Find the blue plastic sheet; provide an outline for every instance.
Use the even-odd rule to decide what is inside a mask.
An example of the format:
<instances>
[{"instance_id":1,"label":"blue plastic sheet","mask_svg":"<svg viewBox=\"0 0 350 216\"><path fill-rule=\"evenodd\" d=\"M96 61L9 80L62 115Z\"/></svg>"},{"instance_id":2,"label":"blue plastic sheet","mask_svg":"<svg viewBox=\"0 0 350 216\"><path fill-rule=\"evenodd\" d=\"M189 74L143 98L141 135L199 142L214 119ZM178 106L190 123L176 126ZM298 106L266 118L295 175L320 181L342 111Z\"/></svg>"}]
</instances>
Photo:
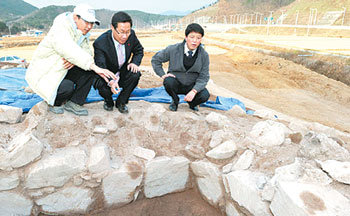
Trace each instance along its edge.
<instances>
[{"instance_id":1,"label":"blue plastic sheet","mask_svg":"<svg viewBox=\"0 0 350 216\"><path fill-rule=\"evenodd\" d=\"M27 112L36 104L42 100L38 95L30 93L25 92L24 90L28 85L25 80L25 75L26 69L22 68L16 68L10 69L0 70L0 105L7 105L22 108L23 112ZM150 102L169 103L171 102L171 98L165 91L164 87L159 87L155 88L137 88L133 91L131 95L130 100L142 100ZM247 112L244 104L240 101L234 98L230 98L218 96L216 101L208 101L200 106L221 110L228 110L237 105ZM91 90L86 100L89 104L91 102L102 101L103 99L93 87ZM180 103L185 103L184 99L184 95L180 95ZM114 99L116 99L118 95L113 95Z\"/></svg>"}]
</instances>

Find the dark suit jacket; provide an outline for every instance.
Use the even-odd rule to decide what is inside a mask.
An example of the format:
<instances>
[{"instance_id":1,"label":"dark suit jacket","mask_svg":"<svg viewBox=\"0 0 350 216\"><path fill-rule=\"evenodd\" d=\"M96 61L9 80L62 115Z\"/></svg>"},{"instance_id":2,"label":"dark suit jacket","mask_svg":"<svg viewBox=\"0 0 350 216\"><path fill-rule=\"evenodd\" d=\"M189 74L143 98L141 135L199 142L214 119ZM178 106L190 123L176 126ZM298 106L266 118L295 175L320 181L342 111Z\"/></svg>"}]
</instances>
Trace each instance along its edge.
<instances>
[{"instance_id":1,"label":"dark suit jacket","mask_svg":"<svg viewBox=\"0 0 350 216\"><path fill-rule=\"evenodd\" d=\"M94 50L94 54L95 64L100 67L107 69L116 74L119 70L122 78L124 74L128 72L126 68L132 53L132 58L130 63L133 63L139 66L141 62L144 55L143 51L143 47L137 38L134 30L131 30L131 34L125 44L125 48L126 58L124 63L120 70L119 69L118 59L115 46L112 37L112 31L108 30L97 38L93 44Z\"/></svg>"},{"instance_id":2,"label":"dark suit jacket","mask_svg":"<svg viewBox=\"0 0 350 216\"><path fill-rule=\"evenodd\" d=\"M184 42L168 46L167 48L162 50L158 52L153 56L151 61L153 69L157 75L161 77L165 74L163 67L162 68L164 62L169 62L168 73L171 73L175 75L177 80L184 85L191 85L195 84L193 88L199 92L203 90L206 86L209 79L209 56L208 54L201 45L197 49L198 55L196 60L193 66L187 71L183 62L184 56L184 52L185 40Z\"/></svg>"}]
</instances>

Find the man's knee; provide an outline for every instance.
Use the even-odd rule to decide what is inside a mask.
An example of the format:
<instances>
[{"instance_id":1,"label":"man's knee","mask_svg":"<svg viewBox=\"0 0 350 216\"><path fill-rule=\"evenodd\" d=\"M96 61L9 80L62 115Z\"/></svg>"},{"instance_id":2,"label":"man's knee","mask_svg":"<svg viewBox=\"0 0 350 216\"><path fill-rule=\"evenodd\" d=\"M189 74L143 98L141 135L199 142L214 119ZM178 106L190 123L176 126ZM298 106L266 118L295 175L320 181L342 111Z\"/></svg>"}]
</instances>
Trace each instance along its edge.
<instances>
[{"instance_id":1,"label":"man's knee","mask_svg":"<svg viewBox=\"0 0 350 216\"><path fill-rule=\"evenodd\" d=\"M163 82L163 84L166 88L169 87L171 88L175 86L176 84L176 79L173 77L166 77Z\"/></svg>"},{"instance_id":2,"label":"man's knee","mask_svg":"<svg viewBox=\"0 0 350 216\"><path fill-rule=\"evenodd\" d=\"M206 88L200 92L199 95L200 100L202 103L208 101L208 100L210 96L210 94Z\"/></svg>"},{"instance_id":3,"label":"man's knee","mask_svg":"<svg viewBox=\"0 0 350 216\"><path fill-rule=\"evenodd\" d=\"M140 71L135 72L137 73L131 72L132 79L135 80L139 81L139 80L141 76L141 75Z\"/></svg>"},{"instance_id":4,"label":"man's knee","mask_svg":"<svg viewBox=\"0 0 350 216\"><path fill-rule=\"evenodd\" d=\"M58 94L63 95L69 95L73 94L74 90L74 82L70 80L64 79L60 85L58 90Z\"/></svg>"}]
</instances>

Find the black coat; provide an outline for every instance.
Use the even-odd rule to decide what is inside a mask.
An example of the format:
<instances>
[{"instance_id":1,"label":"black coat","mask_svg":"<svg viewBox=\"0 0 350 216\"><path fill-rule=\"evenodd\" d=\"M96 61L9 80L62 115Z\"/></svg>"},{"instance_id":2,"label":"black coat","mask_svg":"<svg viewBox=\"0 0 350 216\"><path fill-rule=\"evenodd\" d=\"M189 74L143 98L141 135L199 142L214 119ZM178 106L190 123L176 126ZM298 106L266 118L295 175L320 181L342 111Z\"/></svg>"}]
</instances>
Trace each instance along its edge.
<instances>
[{"instance_id":1,"label":"black coat","mask_svg":"<svg viewBox=\"0 0 350 216\"><path fill-rule=\"evenodd\" d=\"M128 39L125 43L125 53L126 55L125 62L119 71L118 59L115 46L112 37L112 30L108 30L97 38L93 44L94 50L94 54L95 64L100 67L107 69L115 73L120 72L122 77L127 71L127 64L132 54L133 54L130 63L133 63L139 66L141 62L144 55L143 51L144 49L136 36L134 30L131 30L131 33Z\"/></svg>"}]
</instances>

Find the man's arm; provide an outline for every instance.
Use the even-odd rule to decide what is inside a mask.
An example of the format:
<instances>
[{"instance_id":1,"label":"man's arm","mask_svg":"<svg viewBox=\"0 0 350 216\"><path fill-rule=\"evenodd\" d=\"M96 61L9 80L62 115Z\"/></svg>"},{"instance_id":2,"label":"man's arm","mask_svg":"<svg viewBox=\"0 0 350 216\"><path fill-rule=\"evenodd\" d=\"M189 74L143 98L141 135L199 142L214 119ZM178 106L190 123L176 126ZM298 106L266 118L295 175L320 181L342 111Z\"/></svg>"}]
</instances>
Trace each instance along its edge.
<instances>
[{"instance_id":1,"label":"man's arm","mask_svg":"<svg viewBox=\"0 0 350 216\"><path fill-rule=\"evenodd\" d=\"M106 60L105 53L96 42L96 40L93 44L94 50L94 56L95 64L100 67L106 69L107 69L107 65Z\"/></svg>"},{"instance_id":2,"label":"man's arm","mask_svg":"<svg viewBox=\"0 0 350 216\"><path fill-rule=\"evenodd\" d=\"M203 64L201 70L194 86L193 89L198 92L202 91L206 86L208 82L210 77L209 74L209 56L206 52L205 55L203 57Z\"/></svg>"},{"instance_id":3,"label":"man's arm","mask_svg":"<svg viewBox=\"0 0 350 216\"><path fill-rule=\"evenodd\" d=\"M134 42L135 44L132 51L130 51L134 54L133 55L131 62L132 63L138 66L140 66L142 59L144 55L144 49L140 42L136 36L135 34L134 36Z\"/></svg>"},{"instance_id":4,"label":"man's arm","mask_svg":"<svg viewBox=\"0 0 350 216\"><path fill-rule=\"evenodd\" d=\"M151 61L153 69L158 76L163 77L165 74L163 67L162 67L164 62L168 62L170 59L170 51L168 46L167 48L162 50L158 52L153 56Z\"/></svg>"}]
</instances>

